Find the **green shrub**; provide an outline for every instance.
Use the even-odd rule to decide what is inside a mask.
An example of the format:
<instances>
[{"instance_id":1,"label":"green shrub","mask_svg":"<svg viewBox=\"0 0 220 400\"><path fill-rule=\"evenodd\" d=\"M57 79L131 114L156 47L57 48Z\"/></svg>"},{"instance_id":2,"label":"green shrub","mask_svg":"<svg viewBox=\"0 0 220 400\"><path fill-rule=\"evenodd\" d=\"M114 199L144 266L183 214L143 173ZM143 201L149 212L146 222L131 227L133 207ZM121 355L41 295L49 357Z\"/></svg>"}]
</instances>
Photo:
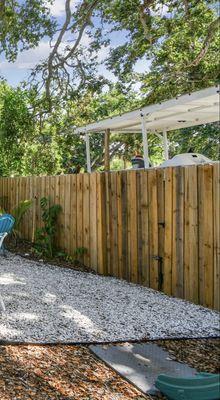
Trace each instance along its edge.
<instances>
[{"instance_id":1,"label":"green shrub","mask_svg":"<svg viewBox=\"0 0 220 400\"><path fill-rule=\"evenodd\" d=\"M13 228L13 232L12 232L15 238L19 237L20 235L20 233L19 228L22 220L25 214L30 208L32 205L32 201L30 200L24 200L19 203L18 206L13 209L11 213L15 219L15 223Z\"/></svg>"},{"instance_id":2,"label":"green shrub","mask_svg":"<svg viewBox=\"0 0 220 400\"><path fill-rule=\"evenodd\" d=\"M55 255L56 250L54 240L57 226L57 222L58 216L62 209L60 205L55 205L49 206L49 198L44 197L40 199L40 204L42 211L42 219L45 225L41 228L36 229L35 236L35 241L34 248L37 253L51 258Z\"/></svg>"}]
</instances>

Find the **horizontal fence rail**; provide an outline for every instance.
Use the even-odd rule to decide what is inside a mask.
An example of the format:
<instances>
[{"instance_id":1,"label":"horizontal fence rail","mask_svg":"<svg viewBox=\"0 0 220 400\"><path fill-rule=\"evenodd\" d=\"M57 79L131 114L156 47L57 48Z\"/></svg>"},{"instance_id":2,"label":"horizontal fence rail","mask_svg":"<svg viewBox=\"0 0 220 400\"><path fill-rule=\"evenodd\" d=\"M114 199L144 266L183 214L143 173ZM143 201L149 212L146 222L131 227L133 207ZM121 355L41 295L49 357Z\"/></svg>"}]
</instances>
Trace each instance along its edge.
<instances>
[{"instance_id":1,"label":"horizontal fence rail","mask_svg":"<svg viewBox=\"0 0 220 400\"><path fill-rule=\"evenodd\" d=\"M219 245L220 230L219 225L219 179L220 163L216 164L158 169L119 171L115 172L37 177L0 178L0 190L1 206L10 212L21 200L33 200L32 208L25 215L21 228L22 238L34 241L35 229L42 226L40 200L44 196L49 197L51 204L61 204L62 210L58 222L57 246L70 255L74 254L75 250L84 247L88 251L82 256L84 264L101 274L114 276L158 290L212 308L219 309L220 252Z\"/></svg>"}]
</instances>

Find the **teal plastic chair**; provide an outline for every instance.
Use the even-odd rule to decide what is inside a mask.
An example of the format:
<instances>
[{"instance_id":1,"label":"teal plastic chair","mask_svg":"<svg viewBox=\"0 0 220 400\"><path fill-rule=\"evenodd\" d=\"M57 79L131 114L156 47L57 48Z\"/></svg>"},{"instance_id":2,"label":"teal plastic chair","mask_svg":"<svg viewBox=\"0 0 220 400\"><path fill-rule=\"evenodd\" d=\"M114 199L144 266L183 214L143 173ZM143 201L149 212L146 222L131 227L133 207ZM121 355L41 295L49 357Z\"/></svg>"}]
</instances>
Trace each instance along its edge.
<instances>
[{"instance_id":1,"label":"teal plastic chair","mask_svg":"<svg viewBox=\"0 0 220 400\"><path fill-rule=\"evenodd\" d=\"M9 214L5 214L1 216L0 217L0 252L3 252L4 255L4 248L3 243L5 238L11 231L14 225L15 221L14 217ZM0 293L0 310L4 312L5 312L5 305Z\"/></svg>"},{"instance_id":2,"label":"teal plastic chair","mask_svg":"<svg viewBox=\"0 0 220 400\"><path fill-rule=\"evenodd\" d=\"M4 215L0 216L0 249L1 253L3 251L4 253L4 248L3 243L5 238L11 231L14 225L15 221L14 217L12 215L8 214L2 214Z\"/></svg>"},{"instance_id":3,"label":"teal plastic chair","mask_svg":"<svg viewBox=\"0 0 220 400\"><path fill-rule=\"evenodd\" d=\"M160 390L169 400L220 400L220 374L199 373L194 376L187 378L178 378L172 377L165 375L159 375L155 384L156 388Z\"/></svg>"}]
</instances>

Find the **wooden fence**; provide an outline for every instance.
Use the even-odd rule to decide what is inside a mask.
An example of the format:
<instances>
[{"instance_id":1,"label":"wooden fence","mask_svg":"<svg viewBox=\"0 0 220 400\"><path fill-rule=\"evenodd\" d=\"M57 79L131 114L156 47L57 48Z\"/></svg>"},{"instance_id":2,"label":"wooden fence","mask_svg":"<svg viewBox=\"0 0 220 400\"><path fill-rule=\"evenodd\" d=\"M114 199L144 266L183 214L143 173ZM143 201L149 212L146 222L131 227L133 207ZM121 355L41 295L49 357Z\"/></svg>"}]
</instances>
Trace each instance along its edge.
<instances>
[{"instance_id":1,"label":"wooden fence","mask_svg":"<svg viewBox=\"0 0 220 400\"><path fill-rule=\"evenodd\" d=\"M52 204L56 203L62 206L59 222L57 244L69 254L73 255L76 248L84 247L89 250L84 256L84 263L100 273L121 278L153 288L161 290L167 294L183 298L219 310L219 281L220 277L219 270L219 167L220 163L211 165L130 171L39 177L0 178L0 194L3 204L9 211L23 199L33 199L33 205L24 218L21 231L23 238L33 240L35 229L42 226L40 204L40 197L49 196Z\"/></svg>"}]
</instances>

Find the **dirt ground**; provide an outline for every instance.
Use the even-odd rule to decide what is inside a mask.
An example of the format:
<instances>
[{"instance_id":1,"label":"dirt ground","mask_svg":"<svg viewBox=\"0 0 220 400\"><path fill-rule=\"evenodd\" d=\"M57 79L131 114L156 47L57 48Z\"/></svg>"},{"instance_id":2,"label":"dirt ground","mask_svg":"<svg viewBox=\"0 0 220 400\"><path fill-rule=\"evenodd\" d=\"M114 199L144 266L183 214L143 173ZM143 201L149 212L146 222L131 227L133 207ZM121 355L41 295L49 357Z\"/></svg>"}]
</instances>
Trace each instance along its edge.
<instances>
[{"instance_id":1,"label":"dirt ground","mask_svg":"<svg viewBox=\"0 0 220 400\"><path fill-rule=\"evenodd\" d=\"M68 346L62 345L48 346L26 345L0 345L0 400L30 400L28 399L43 400L126 400L133 399L137 400L148 399L152 399L152 396L146 396L139 391L93 355L87 346ZM171 358L175 359L182 362L186 362L200 371L215 372L219 372L220 346L220 340L216 339L207 340L180 340L158 341L157 343L169 351ZM162 395L153 398L155 399L163 399Z\"/></svg>"},{"instance_id":2,"label":"dirt ground","mask_svg":"<svg viewBox=\"0 0 220 400\"><path fill-rule=\"evenodd\" d=\"M89 272L95 274L96 274L96 272L90 268L86 266L79 260L70 259L67 258L54 256L53 258L47 258L44 256L39 255L34 252L33 248L33 244L28 241L24 240L19 240L18 238L17 244L14 240L8 239L8 241L6 237L6 249L11 252L26 258L29 259L48 264L58 266L62 268L68 268L84 272Z\"/></svg>"}]
</instances>

